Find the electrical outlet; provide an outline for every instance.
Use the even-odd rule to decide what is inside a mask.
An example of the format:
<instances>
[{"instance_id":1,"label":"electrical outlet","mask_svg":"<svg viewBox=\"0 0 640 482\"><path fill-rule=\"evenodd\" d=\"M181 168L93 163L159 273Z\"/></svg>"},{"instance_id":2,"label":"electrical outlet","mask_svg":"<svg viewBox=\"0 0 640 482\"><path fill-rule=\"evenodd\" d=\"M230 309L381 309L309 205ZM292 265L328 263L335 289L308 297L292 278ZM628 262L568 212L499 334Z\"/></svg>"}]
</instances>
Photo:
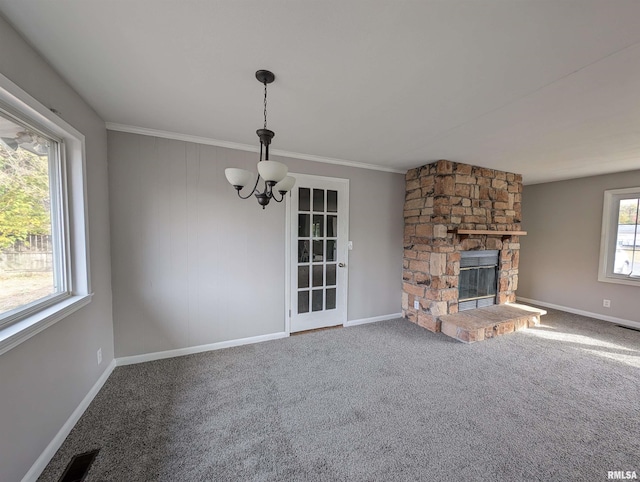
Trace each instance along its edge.
<instances>
[{"instance_id":1,"label":"electrical outlet","mask_svg":"<svg viewBox=\"0 0 640 482\"><path fill-rule=\"evenodd\" d=\"M414 301L414 309L419 310L420 308L420 306L419 301L415 300Z\"/></svg>"},{"instance_id":2,"label":"electrical outlet","mask_svg":"<svg viewBox=\"0 0 640 482\"><path fill-rule=\"evenodd\" d=\"M610 308L611 304L611 301L607 299L604 299L603 302L603 307Z\"/></svg>"},{"instance_id":3,"label":"electrical outlet","mask_svg":"<svg viewBox=\"0 0 640 482\"><path fill-rule=\"evenodd\" d=\"M97 361L98 365L100 365L102 361L102 351L100 347L97 351Z\"/></svg>"}]
</instances>

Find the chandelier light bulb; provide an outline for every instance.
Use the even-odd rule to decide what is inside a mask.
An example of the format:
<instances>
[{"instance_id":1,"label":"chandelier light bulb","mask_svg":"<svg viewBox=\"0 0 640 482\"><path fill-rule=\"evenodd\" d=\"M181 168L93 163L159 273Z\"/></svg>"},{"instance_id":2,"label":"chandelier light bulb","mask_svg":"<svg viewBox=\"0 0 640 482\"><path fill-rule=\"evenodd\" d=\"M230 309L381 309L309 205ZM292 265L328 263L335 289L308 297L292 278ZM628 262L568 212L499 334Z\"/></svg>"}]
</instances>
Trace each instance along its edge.
<instances>
[{"instance_id":1,"label":"chandelier light bulb","mask_svg":"<svg viewBox=\"0 0 640 482\"><path fill-rule=\"evenodd\" d=\"M288 172L287 166L279 162L275 161L262 161L257 164L257 168L260 175L265 181L270 182L276 183L284 179Z\"/></svg>"},{"instance_id":2,"label":"chandelier light bulb","mask_svg":"<svg viewBox=\"0 0 640 482\"><path fill-rule=\"evenodd\" d=\"M279 181L274 187L273 190L281 193L290 191L294 186L296 181L295 177L290 176L286 176L283 180Z\"/></svg>"},{"instance_id":3,"label":"chandelier light bulb","mask_svg":"<svg viewBox=\"0 0 640 482\"><path fill-rule=\"evenodd\" d=\"M235 168L225 168L225 175L229 183L234 187L239 186L242 188L250 183L253 176L249 171L243 169Z\"/></svg>"}]
</instances>

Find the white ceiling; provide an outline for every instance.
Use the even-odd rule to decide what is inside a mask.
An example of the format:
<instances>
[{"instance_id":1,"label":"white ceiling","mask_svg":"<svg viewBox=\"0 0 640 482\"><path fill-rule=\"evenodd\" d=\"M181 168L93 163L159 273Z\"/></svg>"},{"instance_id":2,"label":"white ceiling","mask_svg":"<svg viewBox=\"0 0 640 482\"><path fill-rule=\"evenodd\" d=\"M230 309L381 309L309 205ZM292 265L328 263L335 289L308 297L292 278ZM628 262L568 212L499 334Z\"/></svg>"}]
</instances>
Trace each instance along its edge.
<instances>
[{"instance_id":1,"label":"white ceiling","mask_svg":"<svg viewBox=\"0 0 640 482\"><path fill-rule=\"evenodd\" d=\"M403 171L441 158L521 173L528 184L640 168L640 2L636 0L471 0L467 1L329 0L173 0L0 0L0 11L100 114L107 122L178 133L255 146L262 121L262 88L253 73L263 67L276 73L276 82L269 87L269 127L277 132L272 147L282 151L367 163Z\"/></svg>"}]
</instances>

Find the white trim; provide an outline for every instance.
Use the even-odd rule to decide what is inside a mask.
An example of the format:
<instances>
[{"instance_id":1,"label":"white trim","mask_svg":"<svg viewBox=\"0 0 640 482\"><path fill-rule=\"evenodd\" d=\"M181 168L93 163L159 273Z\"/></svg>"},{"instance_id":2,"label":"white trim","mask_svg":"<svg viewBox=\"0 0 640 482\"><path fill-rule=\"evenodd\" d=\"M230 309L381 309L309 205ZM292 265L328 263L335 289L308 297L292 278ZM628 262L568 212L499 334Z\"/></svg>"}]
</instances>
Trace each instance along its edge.
<instances>
[{"instance_id":1,"label":"white trim","mask_svg":"<svg viewBox=\"0 0 640 482\"><path fill-rule=\"evenodd\" d=\"M5 76L0 73L0 89L4 90L14 97L14 99L3 99L4 102L20 112L24 112L35 119L40 124L44 124L45 127L51 128L51 124L55 124L68 133L84 141L84 135L68 123L48 109L32 96L18 86ZM59 136L59 129L54 129L52 133Z\"/></svg>"},{"instance_id":2,"label":"white trim","mask_svg":"<svg viewBox=\"0 0 640 482\"><path fill-rule=\"evenodd\" d=\"M292 216L291 203L292 189L286 194L289 198L285 205L285 325L285 333L290 334L291 332L291 315L292 311L291 294L291 243L291 214Z\"/></svg>"},{"instance_id":3,"label":"white trim","mask_svg":"<svg viewBox=\"0 0 640 482\"><path fill-rule=\"evenodd\" d=\"M55 436L22 479L22 482L35 482L44 470L71 431L105 383L113 371L116 365L115 359L111 362L98 379Z\"/></svg>"},{"instance_id":4,"label":"white trim","mask_svg":"<svg viewBox=\"0 0 640 482\"><path fill-rule=\"evenodd\" d=\"M640 322L633 321L592 312L577 309L536 300L520 297L518 295L517 300L528 303L558 310L587 317L622 325L640 329Z\"/></svg>"},{"instance_id":5,"label":"white trim","mask_svg":"<svg viewBox=\"0 0 640 482\"><path fill-rule=\"evenodd\" d=\"M67 297L56 297L33 306L22 307L4 321L12 321L0 329L0 354L4 353L44 329L85 305L91 301L89 244L86 172L85 138L83 134L51 111L5 76L0 74L0 100L4 110L33 126L39 130L43 129L60 142L61 183L64 191L59 208L63 212L65 247L67 278ZM53 305L53 300L61 300Z\"/></svg>"},{"instance_id":6,"label":"white trim","mask_svg":"<svg viewBox=\"0 0 640 482\"><path fill-rule=\"evenodd\" d=\"M165 351L116 358L116 365L121 366L134 364L163 359L205 352L267 341L287 338L290 334L283 332L278 332L269 334L208 344Z\"/></svg>"},{"instance_id":7,"label":"white trim","mask_svg":"<svg viewBox=\"0 0 640 482\"><path fill-rule=\"evenodd\" d=\"M350 183L350 178L342 178L326 176L320 176L312 174L290 172L289 175L296 177L296 181L301 180L308 183L316 183L317 186L311 186L314 187L321 187L321 184L327 182L333 182ZM299 183L296 182L295 186L299 187Z\"/></svg>"},{"instance_id":8,"label":"white trim","mask_svg":"<svg viewBox=\"0 0 640 482\"><path fill-rule=\"evenodd\" d=\"M46 308L30 316L3 328L0 331L0 355L10 350L50 326L86 305L91 301L93 294L73 296Z\"/></svg>"},{"instance_id":9,"label":"white trim","mask_svg":"<svg viewBox=\"0 0 640 482\"><path fill-rule=\"evenodd\" d=\"M336 274L343 279L338 282L338 309L331 315L339 315L337 321L334 316L329 320L323 317L329 312L319 310L314 317L309 318L310 313L302 315L297 315L297 301L294 297L297 289L292 286L292 280L296 278L297 264L297 236L297 212L294 213L293 206L297 207L297 199L290 200L292 205L286 212L287 216L285 224L285 238L289 240L285 264L286 271L285 276L285 309L288 317L284 324L288 333L292 333L292 318L301 316L306 318L304 327L299 326L300 320L296 324L294 332L304 331L331 326L344 326L347 321L348 311L349 252L348 248L350 224L349 218L350 188L350 179L298 173L289 173L297 180L294 188L290 191L290 195L304 183L304 187L327 189L328 185L338 189L343 200L338 221L338 239L344 240L344 246L338 250L336 262L345 264L345 269L341 270ZM345 307L339 310L341 298ZM290 311L293 316L288 316Z\"/></svg>"},{"instance_id":10,"label":"white trim","mask_svg":"<svg viewBox=\"0 0 640 482\"><path fill-rule=\"evenodd\" d=\"M117 123L107 122L106 125L107 130L143 135L183 141L232 149L251 152L259 152L258 146L219 140L211 138L178 133L135 126L126 125ZM319 156L274 149L270 149L270 155L324 163L340 165L357 168L402 174L406 174L407 170L399 169L360 162Z\"/></svg>"},{"instance_id":11,"label":"white trim","mask_svg":"<svg viewBox=\"0 0 640 482\"><path fill-rule=\"evenodd\" d=\"M634 277L630 277L613 273L615 261L617 230L618 224L617 224L619 201L628 197L636 198L640 192L640 187L633 188L615 189L604 191L603 211L602 220L600 252L599 258L598 281L603 282L629 285L632 286L640 286L640 278Z\"/></svg>"},{"instance_id":12,"label":"white trim","mask_svg":"<svg viewBox=\"0 0 640 482\"><path fill-rule=\"evenodd\" d=\"M604 276L599 273L598 281L608 283L621 284L631 286L636 286L636 287L640 286L640 278L635 276L632 278L616 278Z\"/></svg>"},{"instance_id":13,"label":"white trim","mask_svg":"<svg viewBox=\"0 0 640 482\"><path fill-rule=\"evenodd\" d=\"M402 313L395 313L393 314L383 315L374 317L352 320L350 320L344 323L344 327L350 327L365 324L388 320L400 318L402 317Z\"/></svg>"}]
</instances>

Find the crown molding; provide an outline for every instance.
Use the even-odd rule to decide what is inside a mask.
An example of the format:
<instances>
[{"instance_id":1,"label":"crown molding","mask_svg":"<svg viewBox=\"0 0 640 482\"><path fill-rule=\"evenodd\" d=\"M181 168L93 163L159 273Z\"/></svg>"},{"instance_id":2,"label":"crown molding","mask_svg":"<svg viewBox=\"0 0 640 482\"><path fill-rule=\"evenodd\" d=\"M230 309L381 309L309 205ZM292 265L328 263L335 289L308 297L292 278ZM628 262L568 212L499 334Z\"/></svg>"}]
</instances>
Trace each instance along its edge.
<instances>
[{"instance_id":1,"label":"crown molding","mask_svg":"<svg viewBox=\"0 0 640 482\"><path fill-rule=\"evenodd\" d=\"M219 140L210 138L147 128L107 122L105 127L109 130L162 138L220 147L257 153L259 150L257 146ZM387 172L393 173L406 174L406 170L399 169L359 162L325 157L274 149L270 149L270 153L275 156L291 158L323 163L340 165L357 168Z\"/></svg>"}]
</instances>

